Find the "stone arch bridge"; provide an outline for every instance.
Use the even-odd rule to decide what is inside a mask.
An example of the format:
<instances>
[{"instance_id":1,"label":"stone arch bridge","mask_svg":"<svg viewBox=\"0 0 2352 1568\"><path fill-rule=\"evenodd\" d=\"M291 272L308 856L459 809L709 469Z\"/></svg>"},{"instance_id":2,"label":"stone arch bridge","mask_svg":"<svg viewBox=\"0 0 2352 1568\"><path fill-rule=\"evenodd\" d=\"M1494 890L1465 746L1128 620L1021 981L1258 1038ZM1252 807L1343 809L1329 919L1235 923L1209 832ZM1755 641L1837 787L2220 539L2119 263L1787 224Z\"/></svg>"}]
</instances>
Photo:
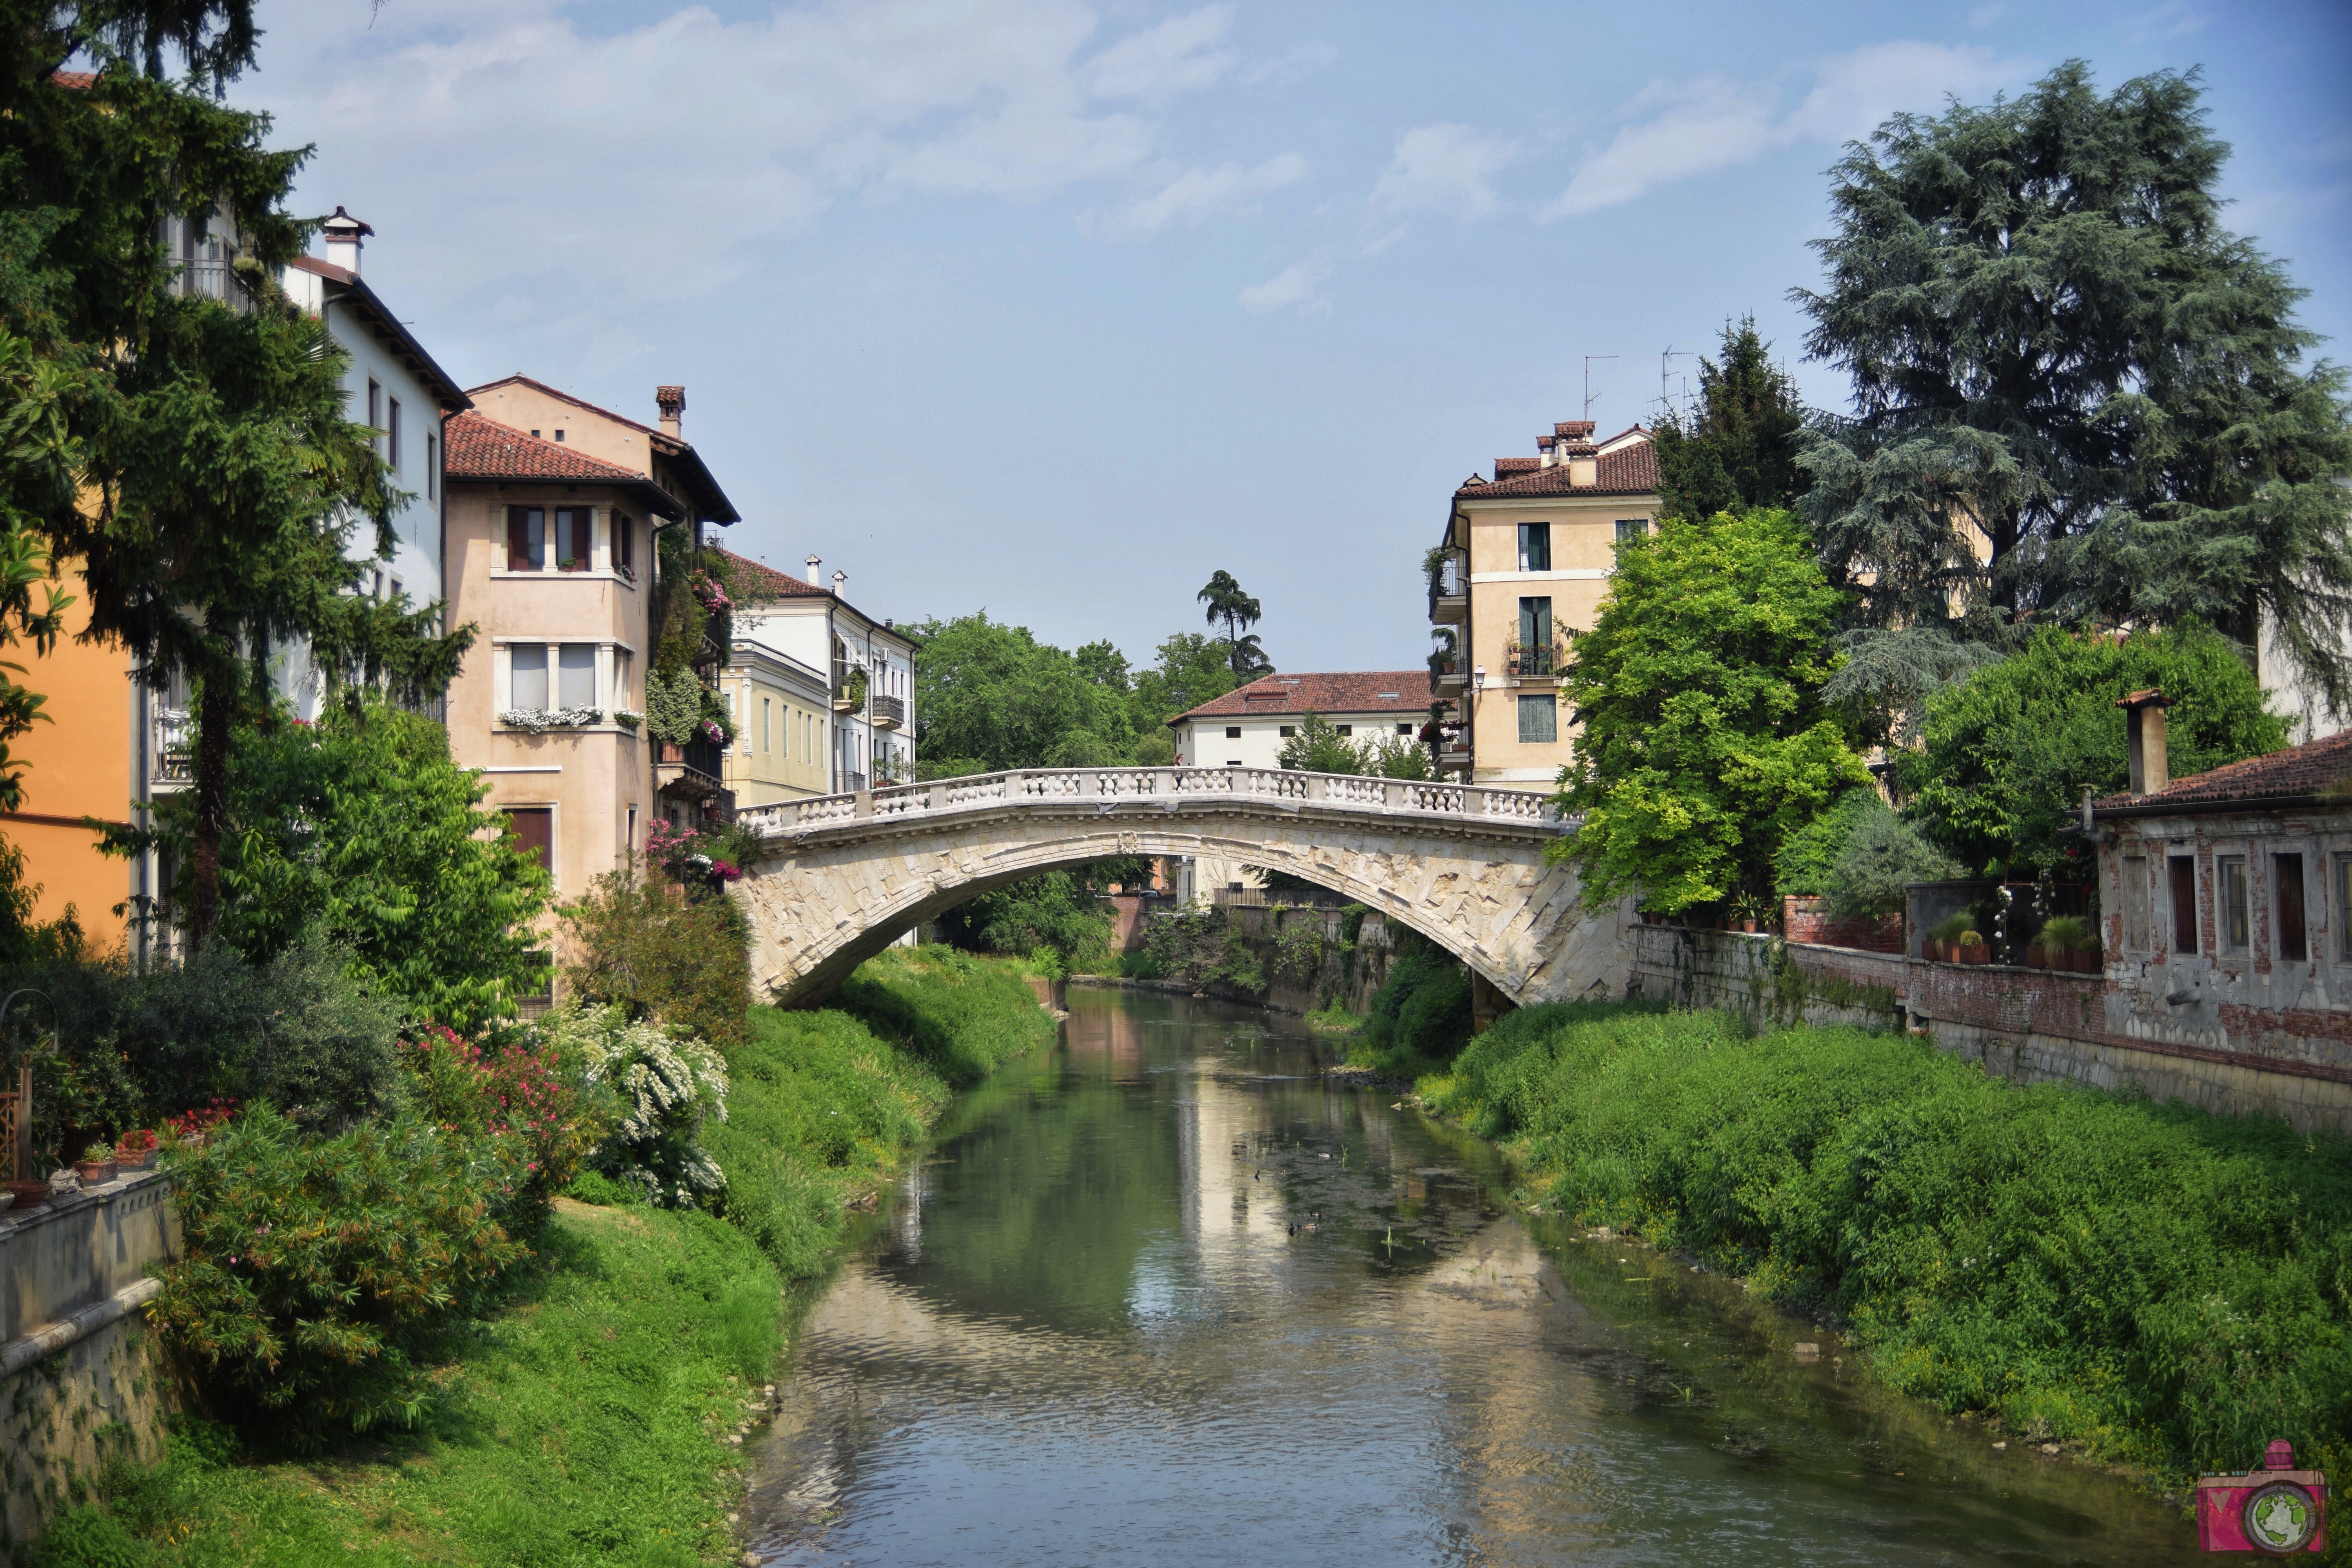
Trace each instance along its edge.
<instances>
[{"instance_id":1,"label":"stone arch bridge","mask_svg":"<svg viewBox=\"0 0 2352 1568\"><path fill-rule=\"evenodd\" d=\"M975 895L1039 872L1118 856L1221 857L1283 870L1349 896L1445 947L1514 1004L1622 992L1630 963L1624 910L1583 910L1573 868L1547 861L1545 850L1573 826L1557 820L1546 795L1522 790L1238 767L1027 770L793 801L743 811L738 819L761 836L762 852L733 891L751 921L753 980L782 1005L812 1005L906 931Z\"/></svg>"}]
</instances>

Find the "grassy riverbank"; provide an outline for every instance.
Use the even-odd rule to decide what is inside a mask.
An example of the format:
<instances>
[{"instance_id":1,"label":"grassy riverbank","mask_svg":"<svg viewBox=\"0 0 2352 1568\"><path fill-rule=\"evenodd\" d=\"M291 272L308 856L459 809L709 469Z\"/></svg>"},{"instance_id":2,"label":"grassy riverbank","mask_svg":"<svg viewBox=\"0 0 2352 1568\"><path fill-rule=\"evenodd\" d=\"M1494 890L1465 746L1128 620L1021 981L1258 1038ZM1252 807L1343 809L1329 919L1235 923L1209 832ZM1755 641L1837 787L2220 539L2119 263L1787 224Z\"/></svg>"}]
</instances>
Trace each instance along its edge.
<instances>
[{"instance_id":1,"label":"grassy riverbank","mask_svg":"<svg viewBox=\"0 0 2352 1568\"><path fill-rule=\"evenodd\" d=\"M320 1454L245 1453L225 1429L192 1423L161 1470L119 1472L98 1481L102 1505L72 1514L30 1556L44 1568L141 1568L147 1564L688 1564L726 1560L734 1552L727 1514L738 1487L732 1436L752 1417L794 1317L835 1255L850 1214L898 1170L956 1089L1051 1039L1052 1026L1013 966L936 948L894 952L864 966L825 1011L754 1010L747 1041L730 1053L729 1121L705 1140L729 1177L721 1215L564 1201L534 1243L539 1257L493 1314L452 1334L433 1380L437 1400L415 1428L377 1433Z\"/></svg>"},{"instance_id":2,"label":"grassy riverbank","mask_svg":"<svg viewBox=\"0 0 2352 1568\"><path fill-rule=\"evenodd\" d=\"M1728 1016L1566 1005L1509 1015L1421 1085L1429 1107L1503 1146L1522 1173L1529 1201L1701 1256L1776 1300L1840 1323L1891 1385L1950 1409L1988 1412L2017 1433L2170 1475L2254 1464L2268 1438L2289 1436L2308 1461L2352 1468L2352 1142L2053 1084L2021 1089L1908 1037L1799 1026L1752 1038Z\"/></svg>"}]
</instances>

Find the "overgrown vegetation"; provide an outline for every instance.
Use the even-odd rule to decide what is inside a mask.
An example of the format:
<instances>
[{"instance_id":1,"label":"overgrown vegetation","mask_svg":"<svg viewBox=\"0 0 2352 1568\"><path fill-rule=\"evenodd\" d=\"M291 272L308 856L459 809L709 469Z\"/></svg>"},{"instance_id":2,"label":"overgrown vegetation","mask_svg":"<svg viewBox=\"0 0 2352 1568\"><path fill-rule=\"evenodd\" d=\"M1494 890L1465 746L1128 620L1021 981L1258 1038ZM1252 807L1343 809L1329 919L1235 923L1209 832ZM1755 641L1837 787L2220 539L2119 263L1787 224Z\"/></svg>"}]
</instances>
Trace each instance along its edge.
<instances>
[{"instance_id":1,"label":"overgrown vegetation","mask_svg":"<svg viewBox=\"0 0 2352 1568\"><path fill-rule=\"evenodd\" d=\"M1349 1062L1370 1067L1389 1078L1413 1079L1443 1068L1470 1039L1473 1024L1470 973L1459 960L1419 934L1393 923L1391 927L1395 948L1385 982L1370 999L1366 1017L1347 1052Z\"/></svg>"},{"instance_id":2,"label":"overgrown vegetation","mask_svg":"<svg viewBox=\"0 0 2352 1568\"><path fill-rule=\"evenodd\" d=\"M1552 1005L1507 1016L1422 1087L1432 1107L1505 1145L1544 1205L1697 1254L1778 1301L1840 1322L1892 1385L1952 1410L1986 1411L2022 1434L2157 1468L2170 1476L2245 1464L2271 1437L2288 1436L2307 1463L2334 1469L2352 1461L2352 1142L2059 1085L2021 1088L1902 1035L1792 1026L1753 1038L1735 1016Z\"/></svg>"}]
</instances>

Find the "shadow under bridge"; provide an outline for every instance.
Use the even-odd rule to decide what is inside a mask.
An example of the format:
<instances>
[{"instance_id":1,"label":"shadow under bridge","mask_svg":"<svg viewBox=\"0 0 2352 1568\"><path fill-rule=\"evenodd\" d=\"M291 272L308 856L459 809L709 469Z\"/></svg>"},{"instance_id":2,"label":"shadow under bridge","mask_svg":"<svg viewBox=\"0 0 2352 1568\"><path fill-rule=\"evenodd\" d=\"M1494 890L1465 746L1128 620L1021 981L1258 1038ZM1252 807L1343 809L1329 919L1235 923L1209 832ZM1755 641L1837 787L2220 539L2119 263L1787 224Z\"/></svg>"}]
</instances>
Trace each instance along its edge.
<instances>
[{"instance_id":1,"label":"shadow under bridge","mask_svg":"<svg viewBox=\"0 0 2352 1568\"><path fill-rule=\"evenodd\" d=\"M745 810L738 817L761 836L761 852L733 889L752 927L752 977L782 1005L813 1005L902 933L978 894L1043 871L1121 856L1222 857L1279 869L1347 894L1445 947L1517 1005L1622 993L1630 967L1625 909L1582 910L1574 868L1545 853L1572 826L1556 817L1547 795L1525 790L1228 766L1223 768L1032 769L810 798Z\"/></svg>"}]
</instances>

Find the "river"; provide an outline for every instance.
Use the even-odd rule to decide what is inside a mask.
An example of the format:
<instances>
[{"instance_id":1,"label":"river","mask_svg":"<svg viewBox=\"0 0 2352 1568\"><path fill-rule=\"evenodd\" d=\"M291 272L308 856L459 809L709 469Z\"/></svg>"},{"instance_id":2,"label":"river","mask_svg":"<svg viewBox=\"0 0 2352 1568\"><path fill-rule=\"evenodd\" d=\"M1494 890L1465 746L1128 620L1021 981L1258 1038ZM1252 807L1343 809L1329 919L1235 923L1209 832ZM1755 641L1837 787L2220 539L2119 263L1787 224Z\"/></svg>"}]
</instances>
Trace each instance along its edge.
<instances>
[{"instance_id":1,"label":"river","mask_svg":"<svg viewBox=\"0 0 2352 1568\"><path fill-rule=\"evenodd\" d=\"M925 1159L862 1236L801 1329L775 1424L755 1452L748 1544L766 1564L2163 1564L2195 1560L2193 1528L2126 1483L1873 1388L1831 1335L1664 1255L1507 1208L1494 1152L1393 1103L1392 1094L1326 1083L1318 1043L1278 1016L1164 994L1075 987L1060 1043L961 1100Z\"/></svg>"}]
</instances>

